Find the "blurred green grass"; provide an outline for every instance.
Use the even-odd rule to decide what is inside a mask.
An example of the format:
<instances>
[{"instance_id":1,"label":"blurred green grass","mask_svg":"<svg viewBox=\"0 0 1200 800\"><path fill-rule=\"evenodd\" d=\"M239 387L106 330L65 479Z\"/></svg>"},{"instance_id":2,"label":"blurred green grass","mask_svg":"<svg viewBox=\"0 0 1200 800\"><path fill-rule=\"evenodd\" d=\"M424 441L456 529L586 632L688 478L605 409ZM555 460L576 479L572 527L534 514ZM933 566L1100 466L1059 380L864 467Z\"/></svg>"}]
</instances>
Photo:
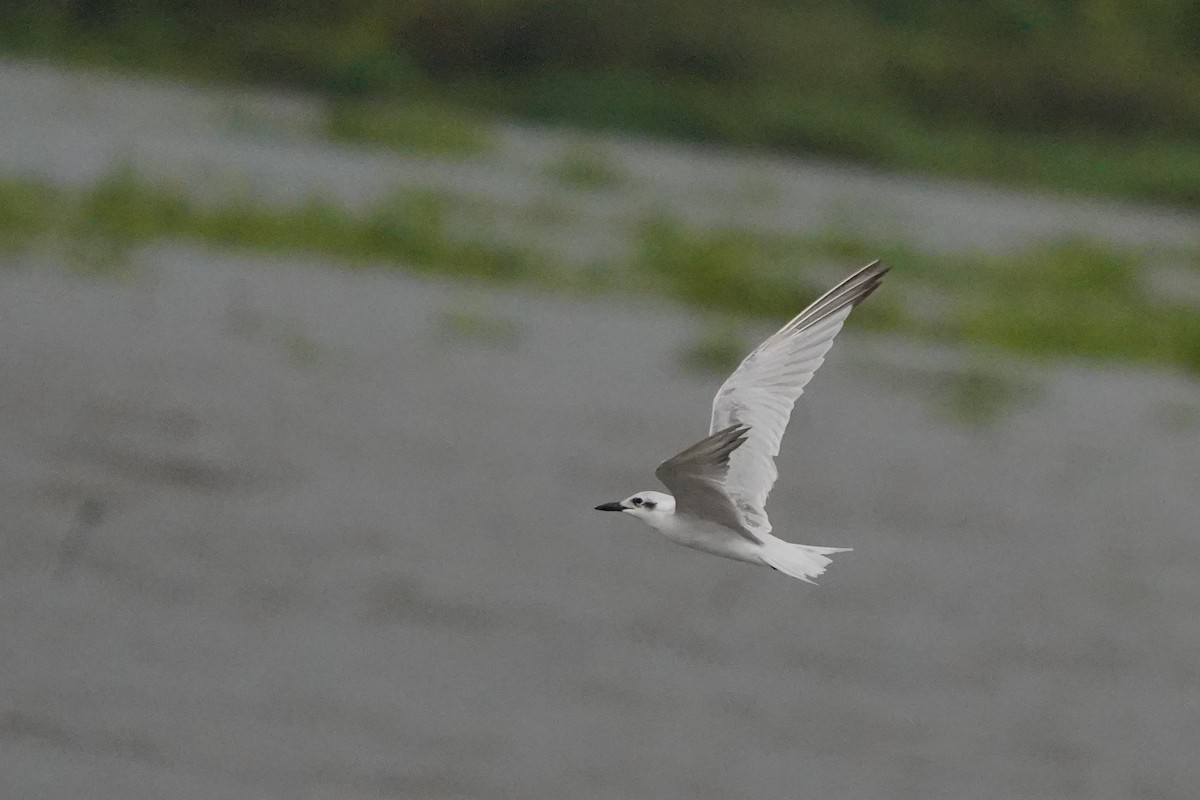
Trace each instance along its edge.
<instances>
[{"instance_id":1,"label":"blurred green grass","mask_svg":"<svg viewBox=\"0 0 1200 800\"><path fill-rule=\"evenodd\" d=\"M400 104L354 99L342 99L334 102L327 108L322 132L328 139L353 144L374 146L421 155L464 158L483 155L493 147L492 127L481 118L441 102L425 100Z\"/></svg>"},{"instance_id":2,"label":"blurred green grass","mask_svg":"<svg viewBox=\"0 0 1200 800\"><path fill-rule=\"evenodd\" d=\"M477 202L419 190L398 193L372 207L354 213L316 198L288 208L241 196L204 204L122 167L82 191L70 191L32 180L0 179L0 251L58 250L65 260L91 272L120 271L135 246L166 237L193 239L228 247L324 254L352 266L402 269L457 278L521 284L556 291L654 294L710 313L715 320L749 315L780 322L792 317L844 271L878 257L895 268L886 292L879 292L850 319L853 326L1043 358L1069 357L1162 364L1200 374L1200 299L1164 302L1147 290L1146 271L1163 259L1200 272L1200 252L1134 252L1077 239L1037 244L1015 254L929 253L899 242L881 243L842 229L810 235L771 235L739 229L698 228L658 213L634 222L628 256L578 263L487 228L500 209L480 208ZM728 355L702 340L688 359L697 366L716 363Z\"/></svg>"},{"instance_id":3,"label":"blurred green grass","mask_svg":"<svg viewBox=\"0 0 1200 800\"><path fill-rule=\"evenodd\" d=\"M1200 7L1194 0L1123 4L1097 0L1032 3L1004 0L807 0L803 2L680 0L545 3L534 0L451 0L441 3L350 3L343 0L300 0L284 5L231 2L71 0L55 3L16 0L0 5L0 52L219 81L297 86L327 94L334 102L326 131L334 138L444 154L470 154L488 146L481 115L503 114L593 129L614 129L838 158L909 172L928 172L1007 184L1200 206Z\"/></svg>"},{"instance_id":4,"label":"blurred green grass","mask_svg":"<svg viewBox=\"0 0 1200 800\"><path fill-rule=\"evenodd\" d=\"M628 179L614 158L598 145L583 141L579 141L565 149L556 161L549 165L549 174L568 187L591 190L618 187Z\"/></svg>"},{"instance_id":5,"label":"blurred green grass","mask_svg":"<svg viewBox=\"0 0 1200 800\"><path fill-rule=\"evenodd\" d=\"M122 167L101 178L90 188L77 194L30 180L0 179L0 209L23 209L20 213L0 211L0 239L10 248L30 245L37 239L104 241L126 246L166 237L193 238L225 246L273 251L306 251L340 258L351 263L402 264L408 269L499 282L537 279L544 271L543 258L530 249L451 236L448 198L423 189L396 194L360 215L351 215L335 204L313 197L294 207L273 206L251 197L231 197L221 202L201 203L170 187L145 180L132 168Z\"/></svg>"}]
</instances>

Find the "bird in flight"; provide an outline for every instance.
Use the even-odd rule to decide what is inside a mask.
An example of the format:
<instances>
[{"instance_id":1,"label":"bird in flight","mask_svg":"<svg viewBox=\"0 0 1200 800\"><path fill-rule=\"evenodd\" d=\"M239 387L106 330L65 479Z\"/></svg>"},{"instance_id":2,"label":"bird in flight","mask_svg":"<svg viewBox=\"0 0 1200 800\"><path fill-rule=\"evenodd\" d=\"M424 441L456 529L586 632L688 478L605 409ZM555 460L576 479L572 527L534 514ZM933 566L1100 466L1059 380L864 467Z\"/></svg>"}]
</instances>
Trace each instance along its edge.
<instances>
[{"instance_id":1,"label":"bird in flight","mask_svg":"<svg viewBox=\"0 0 1200 800\"><path fill-rule=\"evenodd\" d=\"M634 516L676 543L727 558L770 567L807 582L822 574L831 560L826 556L851 549L789 543L770 534L772 527L764 507L778 473L774 462L794 404L821 364L853 307L875 292L889 268L876 261L866 265L819 298L748 355L718 390L713 402L709 436L658 465L655 475L673 494L643 490L623 500L596 506L596 510L620 512Z\"/></svg>"}]
</instances>

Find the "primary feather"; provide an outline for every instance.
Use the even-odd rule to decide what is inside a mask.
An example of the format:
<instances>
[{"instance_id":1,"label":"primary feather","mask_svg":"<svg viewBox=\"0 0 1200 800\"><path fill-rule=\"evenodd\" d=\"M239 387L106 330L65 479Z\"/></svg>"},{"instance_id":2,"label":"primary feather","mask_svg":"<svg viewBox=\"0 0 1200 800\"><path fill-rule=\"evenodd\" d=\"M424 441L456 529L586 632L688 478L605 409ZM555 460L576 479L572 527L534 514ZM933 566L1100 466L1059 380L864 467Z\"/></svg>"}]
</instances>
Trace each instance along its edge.
<instances>
[{"instance_id":1,"label":"primary feather","mask_svg":"<svg viewBox=\"0 0 1200 800\"><path fill-rule=\"evenodd\" d=\"M815 301L747 356L719 389L713 401L710 433L740 425L748 428L744 445L731 453L723 484L746 526L753 533L770 533L771 526L765 510L766 500L777 477L775 461L794 404L820 365L852 308L871 294L879 285L888 268L876 260L856 272Z\"/></svg>"}]
</instances>

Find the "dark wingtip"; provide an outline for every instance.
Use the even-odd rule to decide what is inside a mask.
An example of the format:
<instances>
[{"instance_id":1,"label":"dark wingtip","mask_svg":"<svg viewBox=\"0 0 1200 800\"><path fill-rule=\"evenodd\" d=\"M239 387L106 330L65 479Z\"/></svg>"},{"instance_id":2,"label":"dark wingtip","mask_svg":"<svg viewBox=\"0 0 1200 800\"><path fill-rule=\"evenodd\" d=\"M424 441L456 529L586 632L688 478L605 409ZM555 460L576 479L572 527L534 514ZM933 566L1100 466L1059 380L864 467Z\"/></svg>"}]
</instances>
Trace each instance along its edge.
<instances>
[{"instance_id":1,"label":"dark wingtip","mask_svg":"<svg viewBox=\"0 0 1200 800\"><path fill-rule=\"evenodd\" d=\"M856 306L863 301L877 290L881 284L884 277L892 268L884 264L880 260L875 260L860 270L860 274L875 268L869 276L864 284L860 294L851 301L851 306Z\"/></svg>"}]
</instances>

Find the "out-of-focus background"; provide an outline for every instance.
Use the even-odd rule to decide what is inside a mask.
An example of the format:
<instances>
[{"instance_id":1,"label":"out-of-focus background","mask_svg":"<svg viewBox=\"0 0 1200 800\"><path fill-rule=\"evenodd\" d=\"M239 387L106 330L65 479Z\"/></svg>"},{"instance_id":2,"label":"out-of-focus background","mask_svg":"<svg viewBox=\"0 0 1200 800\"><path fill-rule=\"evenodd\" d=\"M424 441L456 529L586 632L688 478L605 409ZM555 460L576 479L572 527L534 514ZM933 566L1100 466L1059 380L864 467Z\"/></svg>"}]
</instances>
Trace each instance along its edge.
<instances>
[{"instance_id":1,"label":"out-of-focus background","mask_svg":"<svg viewBox=\"0 0 1200 800\"><path fill-rule=\"evenodd\" d=\"M936 798L1192 798L1200 779L1200 2L1018 2L527 2L17 2L0 7L0 795L17 798ZM592 513L592 505L654 486L653 465L705 433L710 396L741 355L835 280L876 256L895 266L881 290L857 311L794 414L770 507L777 533L793 541L847 547L817 587L671 545L633 521Z\"/></svg>"}]
</instances>

